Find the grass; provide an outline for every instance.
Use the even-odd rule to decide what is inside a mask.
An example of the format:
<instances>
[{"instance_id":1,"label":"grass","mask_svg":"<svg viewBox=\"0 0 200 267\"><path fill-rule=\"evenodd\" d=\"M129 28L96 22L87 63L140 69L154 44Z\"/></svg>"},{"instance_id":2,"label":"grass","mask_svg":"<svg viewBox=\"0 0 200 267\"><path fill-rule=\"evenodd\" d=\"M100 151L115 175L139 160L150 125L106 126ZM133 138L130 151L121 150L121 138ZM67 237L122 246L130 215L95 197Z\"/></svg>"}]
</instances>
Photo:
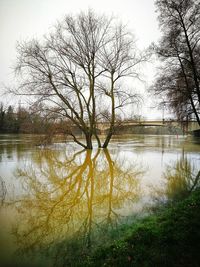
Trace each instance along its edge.
<instances>
[{"instance_id":1,"label":"grass","mask_svg":"<svg viewBox=\"0 0 200 267\"><path fill-rule=\"evenodd\" d=\"M92 255L88 255L87 258L78 266L93 266L98 267L102 266L123 267L129 266L140 267L199 267L200 265L200 190L198 189L189 196L188 198L166 208L162 211L154 215L148 217L127 228L126 232L121 240L117 240L112 244L98 248Z\"/></svg>"}]
</instances>

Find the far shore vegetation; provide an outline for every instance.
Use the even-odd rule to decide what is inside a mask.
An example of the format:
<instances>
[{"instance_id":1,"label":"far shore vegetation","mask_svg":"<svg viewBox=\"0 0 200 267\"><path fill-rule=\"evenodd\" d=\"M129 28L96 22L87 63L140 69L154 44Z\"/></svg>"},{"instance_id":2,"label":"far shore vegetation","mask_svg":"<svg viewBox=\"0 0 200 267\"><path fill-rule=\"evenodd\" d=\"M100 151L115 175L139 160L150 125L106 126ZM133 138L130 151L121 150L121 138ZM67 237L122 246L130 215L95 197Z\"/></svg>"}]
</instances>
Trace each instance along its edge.
<instances>
[{"instance_id":1,"label":"far shore vegetation","mask_svg":"<svg viewBox=\"0 0 200 267\"><path fill-rule=\"evenodd\" d=\"M55 135L62 135L69 136L68 131L69 128L73 129L73 132L81 136L81 131L66 118L61 119L61 118L58 119L54 114L49 115L49 113L35 111L34 107L27 107L25 108L20 106L16 107L11 105L7 106L0 102L0 134L41 134L46 136L50 140ZM137 126L132 126L126 125L126 121L133 121L138 123L146 119L138 115L135 115L123 120L118 120L118 124L113 129L113 135L130 134L167 134L172 135L183 134L184 132L181 126L174 127L170 127L170 125L166 125L161 127L147 126L149 127Z\"/></svg>"}]
</instances>

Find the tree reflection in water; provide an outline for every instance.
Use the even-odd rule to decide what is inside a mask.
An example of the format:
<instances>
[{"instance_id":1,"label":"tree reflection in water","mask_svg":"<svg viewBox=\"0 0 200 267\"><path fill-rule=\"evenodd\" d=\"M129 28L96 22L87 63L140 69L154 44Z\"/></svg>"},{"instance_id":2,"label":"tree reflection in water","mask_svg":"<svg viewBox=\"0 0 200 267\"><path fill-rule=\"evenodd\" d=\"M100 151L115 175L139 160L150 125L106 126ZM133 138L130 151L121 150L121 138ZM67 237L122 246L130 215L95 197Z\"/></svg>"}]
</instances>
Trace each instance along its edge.
<instances>
[{"instance_id":1,"label":"tree reflection in water","mask_svg":"<svg viewBox=\"0 0 200 267\"><path fill-rule=\"evenodd\" d=\"M22 169L18 169L16 174L26 190L26 195L20 200L13 202L18 211L18 219L13 232L18 245L18 251L25 252L44 250L52 255L58 261L68 262L81 253L86 253L87 249L91 249L92 243L106 242L107 240L109 229L115 229L123 220L127 215L124 209L136 202L141 195L138 177L144 172L133 163L129 164L124 160L118 158L112 159L108 150L98 150L94 152L90 150L85 150L74 153L71 157L62 155L60 151L44 150L40 150L33 158L32 164L28 164Z\"/></svg>"},{"instance_id":2,"label":"tree reflection in water","mask_svg":"<svg viewBox=\"0 0 200 267\"><path fill-rule=\"evenodd\" d=\"M181 199L185 197L192 191L197 187L200 185L200 170L198 171L193 167L191 162L186 158L183 157L175 163L174 166L167 166L166 170L164 174L164 177L166 181L166 193L168 200L176 200L174 201Z\"/></svg>"},{"instance_id":3,"label":"tree reflection in water","mask_svg":"<svg viewBox=\"0 0 200 267\"><path fill-rule=\"evenodd\" d=\"M198 167L193 165L190 160L186 157L185 157L183 153L183 156L173 164L171 165L166 166L166 168L163 174L164 181L164 185L162 185L160 189L156 188L153 188L152 193L152 197L154 200L157 207L158 207L160 203L162 206L163 202L167 201L167 203L176 201L181 200L186 197L194 190L198 187L200 186L200 171Z\"/></svg>"}]
</instances>

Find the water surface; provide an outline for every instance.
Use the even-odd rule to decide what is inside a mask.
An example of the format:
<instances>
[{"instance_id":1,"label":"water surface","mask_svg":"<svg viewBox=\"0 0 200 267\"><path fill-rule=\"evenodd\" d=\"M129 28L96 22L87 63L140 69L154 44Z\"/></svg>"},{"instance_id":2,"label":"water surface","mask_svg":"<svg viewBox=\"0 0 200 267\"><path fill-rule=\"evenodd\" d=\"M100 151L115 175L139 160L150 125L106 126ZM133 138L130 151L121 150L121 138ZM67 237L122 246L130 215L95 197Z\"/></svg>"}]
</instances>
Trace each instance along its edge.
<instances>
[{"instance_id":1,"label":"water surface","mask_svg":"<svg viewBox=\"0 0 200 267\"><path fill-rule=\"evenodd\" d=\"M141 216L147 213L147 208L154 203L157 198L164 200L169 199L193 188L197 184L195 178L200 166L200 147L199 140L184 136L148 136L142 135L113 138L108 150L95 148L91 151L82 150L70 141L57 138L53 144L48 146L38 146L38 137L30 135L0 135L0 156L1 214L0 219L1 229L0 244L3 248L2 261L8 261L13 257L13 261L19 260L19 265L31 261L36 266L40 265L49 266L74 266L73 262L93 248L116 238L120 236L120 230L124 224L128 224L134 221L136 217Z\"/></svg>"}]
</instances>

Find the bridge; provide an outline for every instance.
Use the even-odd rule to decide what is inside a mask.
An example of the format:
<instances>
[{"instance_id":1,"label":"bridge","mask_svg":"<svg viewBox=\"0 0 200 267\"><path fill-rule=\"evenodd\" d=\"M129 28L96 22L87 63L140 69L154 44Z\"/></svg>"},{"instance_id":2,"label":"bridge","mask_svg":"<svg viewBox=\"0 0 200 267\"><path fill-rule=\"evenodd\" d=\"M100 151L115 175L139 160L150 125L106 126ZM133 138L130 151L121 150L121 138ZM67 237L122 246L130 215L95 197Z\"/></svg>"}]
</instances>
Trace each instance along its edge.
<instances>
[{"instance_id":1,"label":"bridge","mask_svg":"<svg viewBox=\"0 0 200 267\"><path fill-rule=\"evenodd\" d=\"M181 129L185 132L190 132L196 130L197 130L200 128L197 122L198 121L186 121L168 120L148 120L134 121L128 120L130 121L123 121L116 124L116 127L122 127L126 126L135 127L165 127L178 128L176 127L183 128ZM104 123L98 123L97 127L101 132L105 132L109 127L110 124L106 122L102 122Z\"/></svg>"}]
</instances>

